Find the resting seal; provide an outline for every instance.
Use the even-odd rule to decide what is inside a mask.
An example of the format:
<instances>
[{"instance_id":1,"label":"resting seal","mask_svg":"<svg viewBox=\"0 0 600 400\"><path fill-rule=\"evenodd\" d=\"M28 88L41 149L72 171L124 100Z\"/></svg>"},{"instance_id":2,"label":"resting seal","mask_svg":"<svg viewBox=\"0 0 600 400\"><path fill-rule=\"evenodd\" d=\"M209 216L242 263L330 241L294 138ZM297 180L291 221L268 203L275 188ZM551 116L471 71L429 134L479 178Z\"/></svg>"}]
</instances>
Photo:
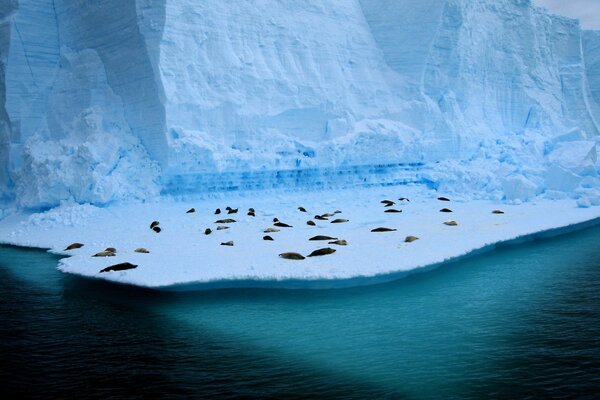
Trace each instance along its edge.
<instances>
[{"instance_id":1,"label":"resting seal","mask_svg":"<svg viewBox=\"0 0 600 400\"><path fill-rule=\"evenodd\" d=\"M339 238L333 237L322 235L316 235L318 236L314 236L309 239L311 241L331 240L335 240Z\"/></svg>"},{"instance_id":2,"label":"resting seal","mask_svg":"<svg viewBox=\"0 0 600 400\"><path fill-rule=\"evenodd\" d=\"M336 250L328 247L326 248L317 249L307 256L308 257L320 256L332 254L336 252Z\"/></svg>"},{"instance_id":3,"label":"resting seal","mask_svg":"<svg viewBox=\"0 0 600 400\"><path fill-rule=\"evenodd\" d=\"M371 232L387 232L396 231L396 229L389 228L383 227L377 227L379 228L372 229Z\"/></svg>"},{"instance_id":4,"label":"resting seal","mask_svg":"<svg viewBox=\"0 0 600 400\"><path fill-rule=\"evenodd\" d=\"M279 254L279 257L286 259L295 260L304 260L305 258L305 257L298 253L292 252L286 252Z\"/></svg>"},{"instance_id":5,"label":"resting seal","mask_svg":"<svg viewBox=\"0 0 600 400\"><path fill-rule=\"evenodd\" d=\"M63 250L67 251L65 250L71 250L80 248L84 246L83 244L79 243L76 242L69 245Z\"/></svg>"},{"instance_id":6,"label":"resting seal","mask_svg":"<svg viewBox=\"0 0 600 400\"><path fill-rule=\"evenodd\" d=\"M101 273L113 271L119 271L137 268L137 265L132 264L128 262L123 262L125 263L121 263L109 266L99 271Z\"/></svg>"}]
</instances>

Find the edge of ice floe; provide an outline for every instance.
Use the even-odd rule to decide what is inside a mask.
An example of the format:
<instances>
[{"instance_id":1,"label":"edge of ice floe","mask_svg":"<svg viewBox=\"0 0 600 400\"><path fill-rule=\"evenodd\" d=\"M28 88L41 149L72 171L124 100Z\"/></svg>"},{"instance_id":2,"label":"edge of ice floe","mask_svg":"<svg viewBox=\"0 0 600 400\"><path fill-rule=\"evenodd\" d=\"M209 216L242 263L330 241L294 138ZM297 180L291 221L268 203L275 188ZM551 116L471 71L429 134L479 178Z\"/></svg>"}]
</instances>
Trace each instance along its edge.
<instances>
[{"instance_id":1,"label":"edge of ice floe","mask_svg":"<svg viewBox=\"0 0 600 400\"><path fill-rule=\"evenodd\" d=\"M492 251L498 247L518 245L535 240L551 238L586 229L600 224L600 216L592 219L522 235L513 238L492 243L473 249L465 253L431 264L419 266L409 270L373 275L363 275L350 278L294 279L285 279L281 280L245 278L187 282L154 287L138 286L163 291L178 292L226 289L311 289L315 290L330 289L340 289L381 284L401 279L413 274L431 271L445 265L461 261L468 258ZM137 286L139 285L124 284L128 286ZM86 276L84 278L99 279ZM84 277L83 275L73 274L75 275Z\"/></svg>"}]
</instances>

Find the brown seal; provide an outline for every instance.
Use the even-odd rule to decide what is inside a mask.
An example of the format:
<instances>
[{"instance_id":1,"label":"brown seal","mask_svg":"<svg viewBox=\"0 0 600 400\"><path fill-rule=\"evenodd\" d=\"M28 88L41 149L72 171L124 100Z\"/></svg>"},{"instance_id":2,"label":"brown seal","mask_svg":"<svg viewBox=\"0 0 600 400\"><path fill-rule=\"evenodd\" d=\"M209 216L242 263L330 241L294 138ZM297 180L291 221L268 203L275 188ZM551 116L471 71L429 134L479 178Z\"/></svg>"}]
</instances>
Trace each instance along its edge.
<instances>
[{"instance_id":1,"label":"brown seal","mask_svg":"<svg viewBox=\"0 0 600 400\"><path fill-rule=\"evenodd\" d=\"M107 247L104 251L116 253L117 252L116 248L112 247Z\"/></svg>"},{"instance_id":2,"label":"brown seal","mask_svg":"<svg viewBox=\"0 0 600 400\"><path fill-rule=\"evenodd\" d=\"M75 242L69 245L64 249L65 251L70 250L72 250L80 248L84 246L83 244Z\"/></svg>"},{"instance_id":3,"label":"brown seal","mask_svg":"<svg viewBox=\"0 0 600 400\"><path fill-rule=\"evenodd\" d=\"M276 228L268 228L263 231L265 233L272 233L279 232L280 230Z\"/></svg>"},{"instance_id":4,"label":"brown seal","mask_svg":"<svg viewBox=\"0 0 600 400\"><path fill-rule=\"evenodd\" d=\"M234 223L236 222L236 220L228 218L229 219L223 219L215 221L215 223L219 224L223 224Z\"/></svg>"},{"instance_id":5,"label":"brown seal","mask_svg":"<svg viewBox=\"0 0 600 400\"><path fill-rule=\"evenodd\" d=\"M279 257L286 259L295 260L304 260L305 258L305 257L298 253L292 252L286 252L279 254Z\"/></svg>"},{"instance_id":6,"label":"brown seal","mask_svg":"<svg viewBox=\"0 0 600 400\"><path fill-rule=\"evenodd\" d=\"M316 226L316 223L314 221L310 220L306 222L306 224L312 226Z\"/></svg>"},{"instance_id":7,"label":"brown seal","mask_svg":"<svg viewBox=\"0 0 600 400\"><path fill-rule=\"evenodd\" d=\"M409 243L410 243L419 239L419 238L415 236L409 235L408 237L407 235L404 241L404 242Z\"/></svg>"},{"instance_id":8,"label":"brown seal","mask_svg":"<svg viewBox=\"0 0 600 400\"><path fill-rule=\"evenodd\" d=\"M217 226L216 230L225 230L230 228L228 226L224 226L221 225Z\"/></svg>"},{"instance_id":9,"label":"brown seal","mask_svg":"<svg viewBox=\"0 0 600 400\"><path fill-rule=\"evenodd\" d=\"M140 247L141 248L137 248L133 251L137 253L142 253L146 254L151 253L146 248Z\"/></svg>"},{"instance_id":10,"label":"brown seal","mask_svg":"<svg viewBox=\"0 0 600 400\"><path fill-rule=\"evenodd\" d=\"M93 255L92 257L111 257L117 255L113 252L107 251L102 251Z\"/></svg>"},{"instance_id":11,"label":"brown seal","mask_svg":"<svg viewBox=\"0 0 600 400\"><path fill-rule=\"evenodd\" d=\"M275 221L274 226L281 227L286 227L291 228L294 227L285 223L280 222L276 222Z\"/></svg>"},{"instance_id":12,"label":"brown seal","mask_svg":"<svg viewBox=\"0 0 600 400\"><path fill-rule=\"evenodd\" d=\"M346 246L348 244L347 241L342 239L343 240L339 240L328 242L328 244L334 244L342 246Z\"/></svg>"},{"instance_id":13,"label":"brown seal","mask_svg":"<svg viewBox=\"0 0 600 400\"><path fill-rule=\"evenodd\" d=\"M443 223L446 225L449 226L457 226L458 224L457 222L453 220L450 220Z\"/></svg>"}]
</instances>

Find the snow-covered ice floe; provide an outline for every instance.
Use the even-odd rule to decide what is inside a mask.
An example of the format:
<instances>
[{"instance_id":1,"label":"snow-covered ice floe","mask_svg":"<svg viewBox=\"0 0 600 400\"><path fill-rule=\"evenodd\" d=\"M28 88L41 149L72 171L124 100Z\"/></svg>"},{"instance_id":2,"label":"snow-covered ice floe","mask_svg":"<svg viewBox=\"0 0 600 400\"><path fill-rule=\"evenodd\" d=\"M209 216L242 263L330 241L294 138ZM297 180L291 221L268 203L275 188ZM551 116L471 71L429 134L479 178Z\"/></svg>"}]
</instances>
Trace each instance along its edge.
<instances>
[{"instance_id":1,"label":"snow-covered ice floe","mask_svg":"<svg viewBox=\"0 0 600 400\"><path fill-rule=\"evenodd\" d=\"M396 279L414 271L422 271L448 261L491 248L498 243L557 233L600 221L600 206L581 207L572 199L538 199L520 204L509 204L488 200L469 200L453 197L448 201L438 200L444 194L418 186L396 186L300 193L278 192L229 194L191 201L162 200L154 203L118 205L102 208L89 205L65 204L46 212L31 215L15 214L0 221L0 241L9 244L47 248L54 253L68 255L60 260L58 268L66 273L120 283L167 290L188 290L231 287L331 288L370 284ZM291 251L306 256L315 250L330 247L336 253L297 260L285 259L278 254ZM138 266L134 269L100 273L105 267L127 262ZM334 240L314 241L308 240L316 234L346 240L348 245L329 244ZM115 247L116 255L108 257L92 257L107 247ZM75 250L63 250L74 241L85 245ZM152 221L158 221L161 230L158 234L150 228ZM274 227L274 218L293 227ZM371 232L380 226L396 230L387 232ZM314 219L322 214L334 214L327 220ZM136 253L135 248L145 247L150 253ZM227 214L226 206L239 210L234 214ZM390 200L396 204L386 207L381 200ZM248 215L249 207L255 209L255 217ZM233 224L215 221L232 218ZM340 217L348 222L331 223ZM406 241L407 236L415 236L418 240ZM278 228L277 232L264 232L269 228ZM215 208L221 208L221 214L215 215ZM315 221L315 226L307 225L308 220ZM267 234L275 240L263 240ZM402 212L385 212L391 208ZM220 245L232 241L234 246ZM218 225L229 228L217 230ZM453 212L440 212L445 208ZM205 234L207 228L213 231Z\"/></svg>"}]
</instances>

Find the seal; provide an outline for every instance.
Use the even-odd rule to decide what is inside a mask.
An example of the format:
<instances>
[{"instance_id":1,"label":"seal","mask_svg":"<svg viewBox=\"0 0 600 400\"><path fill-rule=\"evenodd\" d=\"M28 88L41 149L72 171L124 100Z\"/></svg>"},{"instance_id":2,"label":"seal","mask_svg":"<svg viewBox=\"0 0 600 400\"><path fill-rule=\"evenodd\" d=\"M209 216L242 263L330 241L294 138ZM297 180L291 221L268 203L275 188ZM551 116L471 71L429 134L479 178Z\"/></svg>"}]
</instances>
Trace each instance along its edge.
<instances>
[{"instance_id":1,"label":"seal","mask_svg":"<svg viewBox=\"0 0 600 400\"><path fill-rule=\"evenodd\" d=\"M330 213L325 213L320 215L322 216L320 217L327 218L334 216L336 214Z\"/></svg>"},{"instance_id":2,"label":"seal","mask_svg":"<svg viewBox=\"0 0 600 400\"><path fill-rule=\"evenodd\" d=\"M216 230L225 230L230 228L228 226L224 226L221 225L217 226Z\"/></svg>"},{"instance_id":3,"label":"seal","mask_svg":"<svg viewBox=\"0 0 600 400\"><path fill-rule=\"evenodd\" d=\"M286 259L295 260L304 260L305 258L305 257L298 253L292 252L286 252L279 254L279 257Z\"/></svg>"},{"instance_id":4,"label":"seal","mask_svg":"<svg viewBox=\"0 0 600 400\"><path fill-rule=\"evenodd\" d=\"M138 267L138 265L135 265L128 262L123 262L125 263L121 263L109 266L99 271L101 273L103 273L113 271L119 271L133 269Z\"/></svg>"},{"instance_id":5,"label":"seal","mask_svg":"<svg viewBox=\"0 0 600 400\"><path fill-rule=\"evenodd\" d=\"M287 224L282 222L276 222L275 221L274 226L281 227L283 227L292 228L293 226Z\"/></svg>"},{"instance_id":6,"label":"seal","mask_svg":"<svg viewBox=\"0 0 600 400\"><path fill-rule=\"evenodd\" d=\"M436 198L441 201L450 201L450 199L446 197L441 196L441 197Z\"/></svg>"},{"instance_id":7,"label":"seal","mask_svg":"<svg viewBox=\"0 0 600 400\"><path fill-rule=\"evenodd\" d=\"M158 226L156 226L152 228L154 232L159 233L161 232L161 228Z\"/></svg>"},{"instance_id":8,"label":"seal","mask_svg":"<svg viewBox=\"0 0 600 400\"><path fill-rule=\"evenodd\" d=\"M303 207L298 207L298 210L301 212L307 212L307 210Z\"/></svg>"},{"instance_id":9,"label":"seal","mask_svg":"<svg viewBox=\"0 0 600 400\"><path fill-rule=\"evenodd\" d=\"M137 248L133 251L137 253L142 253L146 254L151 253L146 248L140 247L141 248Z\"/></svg>"},{"instance_id":10,"label":"seal","mask_svg":"<svg viewBox=\"0 0 600 400\"><path fill-rule=\"evenodd\" d=\"M316 223L314 221L310 220L306 222L306 224L312 226L316 226Z\"/></svg>"},{"instance_id":11,"label":"seal","mask_svg":"<svg viewBox=\"0 0 600 400\"><path fill-rule=\"evenodd\" d=\"M72 250L80 248L84 246L83 244L75 242L69 245L64 249L65 251L70 250Z\"/></svg>"},{"instance_id":12,"label":"seal","mask_svg":"<svg viewBox=\"0 0 600 400\"><path fill-rule=\"evenodd\" d=\"M390 200L382 200L381 203L384 204L385 207L387 207L391 206L395 204L396 203Z\"/></svg>"},{"instance_id":13,"label":"seal","mask_svg":"<svg viewBox=\"0 0 600 400\"><path fill-rule=\"evenodd\" d=\"M343 240L339 240L328 242L328 244L334 244L342 246L346 246L348 244L347 241L342 239Z\"/></svg>"},{"instance_id":14,"label":"seal","mask_svg":"<svg viewBox=\"0 0 600 400\"><path fill-rule=\"evenodd\" d=\"M315 241L332 240L336 240L339 238L322 235L318 235L310 238L309 241Z\"/></svg>"},{"instance_id":15,"label":"seal","mask_svg":"<svg viewBox=\"0 0 600 400\"><path fill-rule=\"evenodd\" d=\"M274 240L271 236L267 235L265 235L264 237L263 235L263 240L268 241L272 241Z\"/></svg>"},{"instance_id":16,"label":"seal","mask_svg":"<svg viewBox=\"0 0 600 400\"><path fill-rule=\"evenodd\" d=\"M457 222L453 220L450 220L443 223L446 225L449 226L457 226L458 224Z\"/></svg>"},{"instance_id":17,"label":"seal","mask_svg":"<svg viewBox=\"0 0 600 400\"><path fill-rule=\"evenodd\" d=\"M217 208L214 213L216 215L221 214L221 212L220 208Z\"/></svg>"},{"instance_id":18,"label":"seal","mask_svg":"<svg viewBox=\"0 0 600 400\"><path fill-rule=\"evenodd\" d=\"M249 216L255 217L256 216L255 214L255 210L253 208L249 208L248 212L247 213L248 217Z\"/></svg>"},{"instance_id":19,"label":"seal","mask_svg":"<svg viewBox=\"0 0 600 400\"><path fill-rule=\"evenodd\" d=\"M321 256L326 255L332 254L336 252L336 250L328 247L326 248L324 248L318 249L309 254L307 257Z\"/></svg>"},{"instance_id":20,"label":"seal","mask_svg":"<svg viewBox=\"0 0 600 400\"><path fill-rule=\"evenodd\" d=\"M415 236L409 235L410 236L406 236L406 239L405 237L404 242L409 243L413 242L419 239L419 238Z\"/></svg>"},{"instance_id":21,"label":"seal","mask_svg":"<svg viewBox=\"0 0 600 400\"><path fill-rule=\"evenodd\" d=\"M212 233L212 230L210 228L206 228L204 232L205 235L208 235Z\"/></svg>"},{"instance_id":22,"label":"seal","mask_svg":"<svg viewBox=\"0 0 600 400\"><path fill-rule=\"evenodd\" d=\"M187 211L185 212L188 213L195 213L196 209L195 211L195 208L191 208Z\"/></svg>"},{"instance_id":23,"label":"seal","mask_svg":"<svg viewBox=\"0 0 600 400\"><path fill-rule=\"evenodd\" d=\"M504 211L496 209L497 210L493 210L492 213L495 214L504 214Z\"/></svg>"},{"instance_id":24,"label":"seal","mask_svg":"<svg viewBox=\"0 0 600 400\"><path fill-rule=\"evenodd\" d=\"M328 218L320 215L316 215L315 214L314 219L319 220L328 220Z\"/></svg>"},{"instance_id":25,"label":"seal","mask_svg":"<svg viewBox=\"0 0 600 400\"><path fill-rule=\"evenodd\" d=\"M410 202L410 199L405 197L401 197L397 200L402 201Z\"/></svg>"},{"instance_id":26,"label":"seal","mask_svg":"<svg viewBox=\"0 0 600 400\"><path fill-rule=\"evenodd\" d=\"M157 226L159 225L159 221L153 221L150 225L150 229L152 229Z\"/></svg>"},{"instance_id":27,"label":"seal","mask_svg":"<svg viewBox=\"0 0 600 400\"><path fill-rule=\"evenodd\" d=\"M229 209L228 212L228 214L234 214L238 212L238 209Z\"/></svg>"},{"instance_id":28,"label":"seal","mask_svg":"<svg viewBox=\"0 0 600 400\"><path fill-rule=\"evenodd\" d=\"M229 219L221 219L214 222L218 224L222 224L235 223L236 221L236 220L228 218Z\"/></svg>"},{"instance_id":29,"label":"seal","mask_svg":"<svg viewBox=\"0 0 600 400\"><path fill-rule=\"evenodd\" d=\"M107 247L104 251L116 253L117 252L116 248L112 247Z\"/></svg>"},{"instance_id":30,"label":"seal","mask_svg":"<svg viewBox=\"0 0 600 400\"><path fill-rule=\"evenodd\" d=\"M234 246L234 242L233 241L229 241L227 242L222 242L221 245L224 246Z\"/></svg>"},{"instance_id":31,"label":"seal","mask_svg":"<svg viewBox=\"0 0 600 400\"><path fill-rule=\"evenodd\" d=\"M371 232L387 232L396 231L396 229L383 227L377 227L379 228L372 229Z\"/></svg>"},{"instance_id":32,"label":"seal","mask_svg":"<svg viewBox=\"0 0 600 400\"><path fill-rule=\"evenodd\" d=\"M281 230L274 228L268 228L264 230L264 233L271 233L278 232Z\"/></svg>"},{"instance_id":33,"label":"seal","mask_svg":"<svg viewBox=\"0 0 600 400\"><path fill-rule=\"evenodd\" d=\"M341 210L337 210L333 212L335 213L333 214L339 214L343 212Z\"/></svg>"},{"instance_id":34,"label":"seal","mask_svg":"<svg viewBox=\"0 0 600 400\"><path fill-rule=\"evenodd\" d=\"M403 210L391 209L387 209L383 212L388 213L401 213L402 211Z\"/></svg>"},{"instance_id":35,"label":"seal","mask_svg":"<svg viewBox=\"0 0 600 400\"><path fill-rule=\"evenodd\" d=\"M117 255L113 252L107 251L102 251L93 255L92 257L111 257Z\"/></svg>"},{"instance_id":36,"label":"seal","mask_svg":"<svg viewBox=\"0 0 600 400\"><path fill-rule=\"evenodd\" d=\"M349 220L347 219L340 218L336 219L330 222L333 223L342 223L349 222Z\"/></svg>"},{"instance_id":37,"label":"seal","mask_svg":"<svg viewBox=\"0 0 600 400\"><path fill-rule=\"evenodd\" d=\"M444 208L440 210L441 211L439 212L450 213L453 211L447 208Z\"/></svg>"}]
</instances>

